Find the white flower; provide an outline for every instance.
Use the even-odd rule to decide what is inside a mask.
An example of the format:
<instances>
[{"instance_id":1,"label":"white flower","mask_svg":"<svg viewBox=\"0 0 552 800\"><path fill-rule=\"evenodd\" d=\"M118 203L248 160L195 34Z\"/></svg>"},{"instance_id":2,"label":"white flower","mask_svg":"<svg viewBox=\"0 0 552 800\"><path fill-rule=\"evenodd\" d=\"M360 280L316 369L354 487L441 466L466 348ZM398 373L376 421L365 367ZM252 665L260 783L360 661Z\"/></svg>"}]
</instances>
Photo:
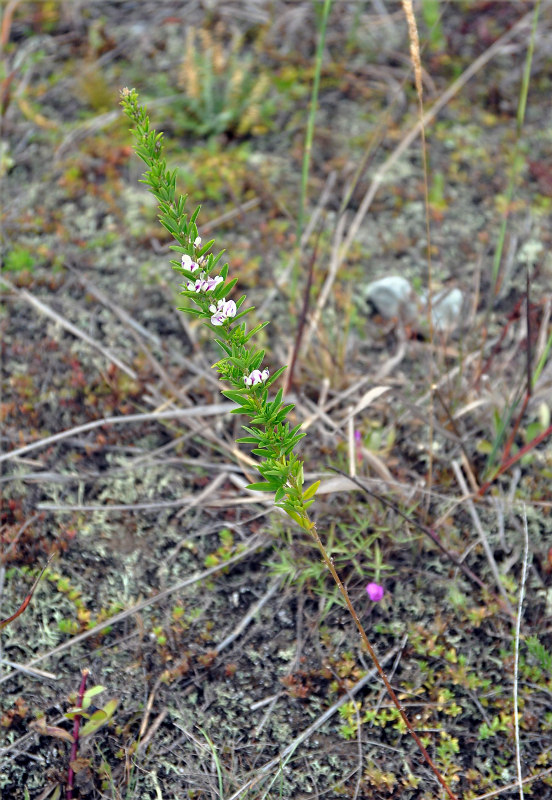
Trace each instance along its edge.
<instances>
[{"instance_id":1,"label":"white flower","mask_svg":"<svg viewBox=\"0 0 552 800\"><path fill-rule=\"evenodd\" d=\"M191 257L187 254L183 254L181 260L183 268L191 272L195 272L196 269L199 269L199 265L197 262L193 261Z\"/></svg>"},{"instance_id":2,"label":"white flower","mask_svg":"<svg viewBox=\"0 0 552 800\"><path fill-rule=\"evenodd\" d=\"M220 276L213 277L209 276L205 281L206 287L203 291L213 291L219 283L223 282L223 278Z\"/></svg>"},{"instance_id":3,"label":"white flower","mask_svg":"<svg viewBox=\"0 0 552 800\"><path fill-rule=\"evenodd\" d=\"M194 248L200 248L202 240L200 236L197 236L194 242Z\"/></svg>"},{"instance_id":4,"label":"white flower","mask_svg":"<svg viewBox=\"0 0 552 800\"><path fill-rule=\"evenodd\" d=\"M194 292L198 293L207 291L207 283L201 275L195 282L188 281L186 287L188 291Z\"/></svg>"},{"instance_id":5,"label":"white flower","mask_svg":"<svg viewBox=\"0 0 552 800\"><path fill-rule=\"evenodd\" d=\"M190 292L200 293L201 292L212 292L224 279L220 276L206 276L205 272L202 271L196 279L195 281L190 280L186 282L186 290ZM198 263L193 261L188 255L184 254L182 257L182 266L186 269L193 273L201 266Z\"/></svg>"},{"instance_id":6,"label":"white flower","mask_svg":"<svg viewBox=\"0 0 552 800\"><path fill-rule=\"evenodd\" d=\"M218 302L216 306L213 304L209 306L209 311L212 313L211 322L214 326L222 326L226 320L235 316L237 311L236 303L232 300L227 301L222 297Z\"/></svg>"},{"instance_id":7,"label":"white flower","mask_svg":"<svg viewBox=\"0 0 552 800\"><path fill-rule=\"evenodd\" d=\"M255 368L248 376L244 376L243 380L247 387L251 387L266 382L269 376L269 370L265 368L262 372Z\"/></svg>"}]
</instances>

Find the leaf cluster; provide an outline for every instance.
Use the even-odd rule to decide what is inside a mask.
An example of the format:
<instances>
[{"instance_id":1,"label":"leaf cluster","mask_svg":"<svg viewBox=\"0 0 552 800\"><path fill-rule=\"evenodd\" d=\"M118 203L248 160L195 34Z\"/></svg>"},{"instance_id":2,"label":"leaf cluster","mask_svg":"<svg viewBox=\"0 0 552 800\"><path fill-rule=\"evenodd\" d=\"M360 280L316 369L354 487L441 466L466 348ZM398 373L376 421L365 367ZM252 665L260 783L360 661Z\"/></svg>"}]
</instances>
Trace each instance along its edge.
<instances>
[{"instance_id":1,"label":"leaf cluster","mask_svg":"<svg viewBox=\"0 0 552 800\"><path fill-rule=\"evenodd\" d=\"M213 309L219 301L223 303L236 284L236 279L228 280L228 263L220 269L221 280L214 289L203 292L190 289L188 283L197 279L197 268L205 279L218 264L223 253L214 256L210 251L215 241L201 245L196 222L200 207L188 218L185 208L186 196L176 196L176 172L168 169L162 146L163 134L151 129L146 108L138 103L138 96L135 90L124 89L121 94L121 104L133 125L132 131L136 140L135 151L148 167L141 182L146 184L158 201L160 222L177 243L170 248L193 259L196 273L184 267L184 261L170 261L186 280L182 293L191 304L179 309L202 320L218 334L215 340L225 356L214 365L220 377L232 386L222 393L237 405L233 413L242 414L250 418L250 424L243 427L247 435L237 442L253 446L252 453L260 458L258 469L264 481L249 485L250 489L275 492L275 502L304 528L310 531L311 525L306 513L319 484L313 485L303 492L303 465L293 451L304 435L298 426L291 428L287 418L294 405L284 405L282 388L271 401L267 392L286 367L278 370L269 378L250 386L244 382L256 369L261 373L265 352L249 347L252 338L268 323L263 321L249 332L243 319L253 308L243 308L245 295L235 301L235 314L221 322L213 318Z\"/></svg>"}]
</instances>

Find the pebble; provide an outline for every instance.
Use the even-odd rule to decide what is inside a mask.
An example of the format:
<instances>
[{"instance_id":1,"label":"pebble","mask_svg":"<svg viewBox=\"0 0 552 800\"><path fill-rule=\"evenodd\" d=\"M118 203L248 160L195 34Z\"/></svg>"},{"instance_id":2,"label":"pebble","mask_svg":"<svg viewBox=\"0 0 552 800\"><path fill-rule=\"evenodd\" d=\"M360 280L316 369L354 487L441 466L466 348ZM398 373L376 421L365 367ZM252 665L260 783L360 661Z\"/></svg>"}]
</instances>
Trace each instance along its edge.
<instances>
[{"instance_id":1,"label":"pebble","mask_svg":"<svg viewBox=\"0 0 552 800\"><path fill-rule=\"evenodd\" d=\"M416 318L417 312L415 295L408 280L400 276L389 276L369 283L364 294L366 301L373 306L377 313L388 320L398 316L405 321L411 321Z\"/></svg>"},{"instance_id":2,"label":"pebble","mask_svg":"<svg viewBox=\"0 0 552 800\"><path fill-rule=\"evenodd\" d=\"M403 277L391 275L369 283L365 291L365 300L385 319L399 318L404 322L408 323L423 322L426 311L427 305L426 293L420 299L414 291L409 281ZM434 330L441 332L450 332L456 328L460 322L464 298L463 293L457 288L443 290L435 294L432 299L432 315Z\"/></svg>"}]
</instances>

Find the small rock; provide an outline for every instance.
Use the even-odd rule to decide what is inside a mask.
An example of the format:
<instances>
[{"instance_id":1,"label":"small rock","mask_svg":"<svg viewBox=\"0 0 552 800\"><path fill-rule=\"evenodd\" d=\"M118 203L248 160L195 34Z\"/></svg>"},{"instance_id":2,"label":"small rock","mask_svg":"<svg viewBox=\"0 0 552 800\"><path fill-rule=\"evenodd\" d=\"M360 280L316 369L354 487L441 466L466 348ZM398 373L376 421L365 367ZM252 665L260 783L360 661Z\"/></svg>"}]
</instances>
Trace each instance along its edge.
<instances>
[{"instance_id":1,"label":"small rock","mask_svg":"<svg viewBox=\"0 0 552 800\"><path fill-rule=\"evenodd\" d=\"M413 321L417 315L416 297L408 280L400 276L388 276L368 284L365 291L365 298L368 303L373 306L376 312L386 319L391 319L399 316L404 322Z\"/></svg>"},{"instance_id":2,"label":"small rock","mask_svg":"<svg viewBox=\"0 0 552 800\"><path fill-rule=\"evenodd\" d=\"M460 322L463 303L463 293L457 288L452 288L454 289L441 291L434 296L432 302L432 317L434 329L440 332L449 332L456 328Z\"/></svg>"}]
</instances>

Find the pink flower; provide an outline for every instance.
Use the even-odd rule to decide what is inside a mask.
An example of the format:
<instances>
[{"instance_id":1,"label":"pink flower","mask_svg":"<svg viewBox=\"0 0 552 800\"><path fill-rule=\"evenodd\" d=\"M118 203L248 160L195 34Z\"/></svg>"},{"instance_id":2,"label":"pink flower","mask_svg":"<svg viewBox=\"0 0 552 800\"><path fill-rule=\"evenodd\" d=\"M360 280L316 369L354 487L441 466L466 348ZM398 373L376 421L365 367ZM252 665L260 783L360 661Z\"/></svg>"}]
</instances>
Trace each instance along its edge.
<instances>
[{"instance_id":1,"label":"pink flower","mask_svg":"<svg viewBox=\"0 0 552 800\"><path fill-rule=\"evenodd\" d=\"M376 583L371 582L366 586L366 590L370 599L374 602L378 602L382 600L385 592L384 587Z\"/></svg>"}]
</instances>

